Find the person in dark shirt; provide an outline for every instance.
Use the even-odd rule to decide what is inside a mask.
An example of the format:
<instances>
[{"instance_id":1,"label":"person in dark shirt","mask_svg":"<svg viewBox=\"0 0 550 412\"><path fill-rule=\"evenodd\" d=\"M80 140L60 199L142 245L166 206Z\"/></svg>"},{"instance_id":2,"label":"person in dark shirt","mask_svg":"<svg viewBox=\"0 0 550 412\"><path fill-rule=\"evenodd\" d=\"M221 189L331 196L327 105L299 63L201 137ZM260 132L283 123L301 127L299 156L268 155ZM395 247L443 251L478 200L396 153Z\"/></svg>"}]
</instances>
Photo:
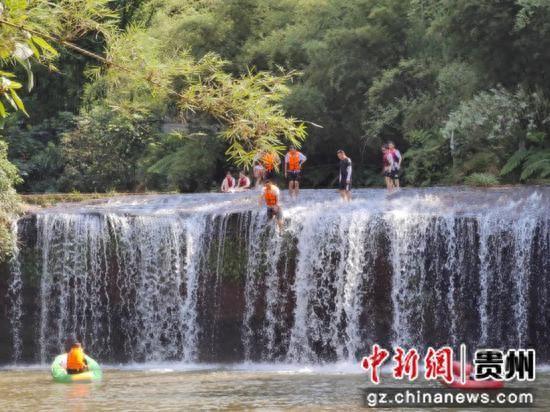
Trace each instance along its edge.
<instances>
[{"instance_id":1,"label":"person in dark shirt","mask_svg":"<svg viewBox=\"0 0 550 412\"><path fill-rule=\"evenodd\" d=\"M350 158L346 156L345 152L342 150L338 150L337 155L340 161L339 164L339 189L341 197L345 201L351 201L351 189L352 167L352 162Z\"/></svg>"}]
</instances>

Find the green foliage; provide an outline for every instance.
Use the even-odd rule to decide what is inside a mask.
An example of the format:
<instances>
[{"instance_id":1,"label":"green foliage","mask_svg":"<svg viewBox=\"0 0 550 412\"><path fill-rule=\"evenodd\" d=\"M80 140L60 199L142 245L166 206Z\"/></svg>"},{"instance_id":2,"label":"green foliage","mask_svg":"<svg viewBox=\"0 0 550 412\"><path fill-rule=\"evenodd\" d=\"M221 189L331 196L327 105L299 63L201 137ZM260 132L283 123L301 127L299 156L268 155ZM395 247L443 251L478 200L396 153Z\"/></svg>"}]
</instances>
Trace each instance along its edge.
<instances>
[{"instance_id":1,"label":"green foliage","mask_svg":"<svg viewBox=\"0 0 550 412\"><path fill-rule=\"evenodd\" d=\"M190 136L174 133L163 136L159 141L150 144L141 166L144 170L148 186L166 190L177 190L183 192L204 191L210 189L223 161L223 144L214 136Z\"/></svg>"},{"instance_id":2,"label":"green foliage","mask_svg":"<svg viewBox=\"0 0 550 412\"><path fill-rule=\"evenodd\" d=\"M102 192L114 189L121 190L134 190L138 185L138 162L147 146L154 138L157 131L151 118L137 113L131 115L114 111L107 107L97 106L92 109L81 114L78 119L77 126L74 130L64 133L61 139L62 153L65 164L63 173L58 183L61 190L66 191L77 190L85 192L93 191Z\"/></svg>"},{"instance_id":3,"label":"green foliage","mask_svg":"<svg viewBox=\"0 0 550 412\"><path fill-rule=\"evenodd\" d=\"M465 178L465 183L470 186L487 187L498 185L499 181L497 177L489 173L473 173Z\"/></svg>"},{"instance_id":4,"label":"green foliage","mask_svg":"<svg viewBox=\"0 0 550 412\"><path fill-rule=\"evenodd\" d=\"M56 47L52 44L52 40L61 39L60 43L79 38L85 34L92 32L97 34L108 35L115 15L108 6L108 0L64 0L56 2L50 2L46 0L38 0L31 2L15 0L4 0L0 5L0 36L2 40L0 47L0 68L17 65L25 70L27 77L27 87L29 91L34 87L34 77L31 62L47 65L52 70L56 70L52 63L58 55ZM0 118L5 118L8 113L6 103L15 111L19 110L27 114L25 107L18 93L22 86L22 82L15 80L15 73L3 69L0 73Z\"/></svg>"},{"instance_id":5,"label":"green foliage","mask_svg":"<svg viewBox=\"0 0 550 412\"><path fill-rule=\"evenodd\" d=\"M343 147L353 160L357 184L378 185L380 164L379 144L392 139L404 154L403 181L415 185L462 183L477 173L497 175L503 183L548 181L550 87L545 74L550 64L550 8L546 0L509 0L485 3L474 0L349 0L115 0L108 5L121 15L117 32L103 0L66 0L52 4L39 1L20 5L30 24L65 38L79 39L79 44L106 54L109 64L86 69L90 77L81 108L82 71L89 60L70 56L46 37L40 36L62 54L57 61L63 74L46 77L45 68L36 68L36 61L49 65L54 57L53 51L12 28L1 26L2 31L40 54L16 63L11 57L4 61L7 79L15 82L16 92L22 91L24 77L36 85L32 96L23 102L35 118L18 122L16 131L8 121L10 156L26 178L21 190L109 190L109 186L122 190L144 188L190 190L206 190L222 175L223 154L235 164L250 165L256 153L266 150L281 153L290 142L300 145L308 157L303 184L318 187L329 186L335 177L335 150ZM52 131L36 137L44 119L51 119L59 109L81 113L76 131ZM76 149L78 141L98 150L109 171L104 173L92 156ZM142 153L128 154L121 142L132 135L136 126ZM181 136L165 135L159 126L165 122L185 125ZM309 127L306 141L303 120L324 126ZM123 131L101 125L100 119L113 126L119 121ZM92 116L97 128L83 125ZM105 177L109 172L117 177L110 183ZM16 11L10 10L9 19L18 19ZM138 130L149 130L147 139ZM93 183L94 172L101 177Z\"/></svg>"},{"instance_id":6,"label":"green foliage","mask_svg":"<svg viewBox=\"0 0 550 412\"><path fill-rule=\"evenodd\" d=\"M440 135L424 130L413 130L407 138L412 147L404 154L403 163L405 173L404 176L405 181L416 186L429 186L440 183L453 183L451 172L452 162L448 145L444 138Z\"/></svg>"},{"instance_id":7,"label":"green foliage","mask_svg":"<svg viewBox=\"0 0 550 412\"><path fill-rule=\"evenodd\" d=\"M34 126L30 126L16 118L9 119L5 128L0 132L9 144L9 154L12 161L18 168L23 181L17 186L18 190L25 192L46 192L58 190L57 181L63 171L64 161L59 144L59 138L61 134L74 128L75 124L74 114L60 111L56 117L45 120Z\"/></svg>"},{"instance_id":8,"label":"green foliage","mask_svg":"<svg viewBox=\"0 0 550 412\"><path fill-rule=\"evenodd\" d=\"M4 260L11 250L13 245L13 241L10 228L11 221L19 209L19 199L12 187L20 181L16 167L7 160L7 146L5 142L0 140L0 263Z\"/></svg>"},{"instance_id":9,"label":"green foliage","mask_svg":"<svg viewBox=\"0 0 550 412\"><path fill-rule=\"evenodd\" d=\"M158 28L147 30L132 28L125 33L115 37L109 43L108 58L116 63L105 69L95 70L96 82L89 87L87 94L90 101L102 96L104 103L123 113L138 113L160 117L166 115L181 117L190 112L205 113L224 126L219 135L229 144L226 153L235 164L250 166L258 153L266 151L282 153L288 143L300 146L306 135L304 123L286 115L280 103L289 93L287 83L295 77L296 73L282 73L276 76L266 72L253 73L249 72L237 77L223 71L227 63L217 55L209 53L197 60L181 48L165 49L165 33Z\"/></svg>"}]
</instances>

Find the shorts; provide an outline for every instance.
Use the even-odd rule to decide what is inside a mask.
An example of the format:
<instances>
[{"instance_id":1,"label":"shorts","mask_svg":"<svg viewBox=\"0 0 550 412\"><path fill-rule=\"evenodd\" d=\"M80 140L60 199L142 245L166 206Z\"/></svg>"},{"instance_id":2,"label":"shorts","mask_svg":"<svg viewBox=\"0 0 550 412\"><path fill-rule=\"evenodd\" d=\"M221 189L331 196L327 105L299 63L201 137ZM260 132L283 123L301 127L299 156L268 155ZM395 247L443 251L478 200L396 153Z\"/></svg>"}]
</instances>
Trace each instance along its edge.
<instances>
[{"instance_id":1,"label":"shorts","mask_svg":"<svg viewBox=\"0 0 550 412\"><path fill-rule=\"evenodd\" d=\"M275 209L271 207L268 207L267 210L267 216L270 221L273 217L276 217L278 221L282 219L282 210L279 206L275 212Z\"/></svg>"},{"instance_id":2,"label":"shorts","mask_svg":"<svg viewBox=\"0 0 550 412\"><path fill-rule=\"evenodd\" d=\"M341 179L339 183L339 190L350 191L351 191L351 182L350 180L348 184L346 181L346 179Z\"/></svg>"},{"instance_id":3,"label":"shorts","mask_svg":"<svg viewBox=\"0 0 550 412\"><path fill-rule=\"evenodd\" d=\"M390 173L390 177L394 180L398 180L399 178L399 169L393 169Z\"/></svg>"},{"instance_id":4,"label":"shorts","mask_svg":"<svg viewBox=\"0 0 550 412\"><path fill-rule=\"evenodd\" d=\"M301 172L299 171L288 171L287 174L287 180L290 182L294 181L299 182L301 174Z\"/></svg>"},{"instance_id":5,"label":"shorts","mask_svg":"<svg viewBox=\"0 0 550 412\"><path fill-rule=\"evenodd\" d=\"M387 177L393 179L393 172L391 171L384 171L384 177Z\"/></svg>"},{"instance_id":6,"label":"shorts","mask_svg":"<svg viewBox=\"0 0 550 412\"><path fill-rule=\"evenodd\" d=\"M266 170L265 173L265 179L270 179L270 180L274 178L275 176L275 170Z\"/></svg>"}]
</instances>

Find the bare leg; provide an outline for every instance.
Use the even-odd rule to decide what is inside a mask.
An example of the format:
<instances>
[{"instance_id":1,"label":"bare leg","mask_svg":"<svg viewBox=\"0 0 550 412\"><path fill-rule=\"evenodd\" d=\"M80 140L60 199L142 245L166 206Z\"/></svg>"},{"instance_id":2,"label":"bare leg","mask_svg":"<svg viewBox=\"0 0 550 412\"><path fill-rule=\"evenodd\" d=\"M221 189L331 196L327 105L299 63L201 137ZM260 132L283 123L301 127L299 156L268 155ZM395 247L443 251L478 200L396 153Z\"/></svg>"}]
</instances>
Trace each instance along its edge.
<instances>
[{"instance_id":1,"label":"bare leg","mask_svg":"<svg viewBox=\"0 0 550 412\"><path fill-rule=\"evenodd\" d=\"M294 185L295 198L297 198L299 193L299 183L300 182L296 181L295 180Z\"/></svg>"},{"instance_id":2,"label":"bare leg","mask_svg":"<svg viewBox=\"0 0 550 412\"><path fill-rule=\"evenodd\" d=\"M390 177L385 177L386 183L387 188L388 192L391 192L393 188L393 185Z\"/></svg>"},{"instance_id":3,"label":"bare leg","mask_svg":"<svg viewBox=\"0 0 550 412\"><path fill-rule=\"evenodd\" d=\"M346 193L346 199L349 203L350 202L352 198L352 194L351 191L348 190L344 193Z\"/></svg>"}]
</instances>

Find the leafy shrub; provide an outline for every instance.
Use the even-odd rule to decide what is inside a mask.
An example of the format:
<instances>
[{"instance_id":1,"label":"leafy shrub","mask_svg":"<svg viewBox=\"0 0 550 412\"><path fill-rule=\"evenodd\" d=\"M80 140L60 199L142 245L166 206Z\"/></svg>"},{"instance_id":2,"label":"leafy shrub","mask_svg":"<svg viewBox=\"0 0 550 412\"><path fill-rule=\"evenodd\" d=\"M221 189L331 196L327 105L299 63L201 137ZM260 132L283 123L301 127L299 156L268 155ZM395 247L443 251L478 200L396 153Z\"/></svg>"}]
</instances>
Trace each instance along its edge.
<instances>
[{"instance_id":1,"label":"leafy shrub","mask_svg":"<svg viewBox=\"0 0 550 412\"><path fill-rule=\"evenodd\" d=\"M12 220L15 216L19 209L19 202L13 186L20 181L16 167L7 160L7 145L4 141L0 141L0 262L5 259L11 250L13 242L11 234L10 225Z\"/></svg>"},{"instance_id":2,"label":"leafy shrub","mask_svg":"<svg viewBox=\"0 0 550 412\"><path fill-rule=\"evenodd\" d=\"M489 173L473 173L465 178L465 183L470 186L487 187L499 185L499 181L497 177Z\"/></svg>"},{"instance_id":3,"label":"leafy shrub","mask_svg":"<svg viewBox=\"0 0 550 412\"><path fill-rule=\"evenodd\" d=\"M221 174L222 168L224 147L220 140L213 136L188 136L176 133L160 136L159 141L151 143L148 147L147 152L140 165L140 169L144 175L148 188L152 188L164 190L177 190L183 192L191 192L201 190L209 190L216 176Z\"/></svg>"}]
</instances>

